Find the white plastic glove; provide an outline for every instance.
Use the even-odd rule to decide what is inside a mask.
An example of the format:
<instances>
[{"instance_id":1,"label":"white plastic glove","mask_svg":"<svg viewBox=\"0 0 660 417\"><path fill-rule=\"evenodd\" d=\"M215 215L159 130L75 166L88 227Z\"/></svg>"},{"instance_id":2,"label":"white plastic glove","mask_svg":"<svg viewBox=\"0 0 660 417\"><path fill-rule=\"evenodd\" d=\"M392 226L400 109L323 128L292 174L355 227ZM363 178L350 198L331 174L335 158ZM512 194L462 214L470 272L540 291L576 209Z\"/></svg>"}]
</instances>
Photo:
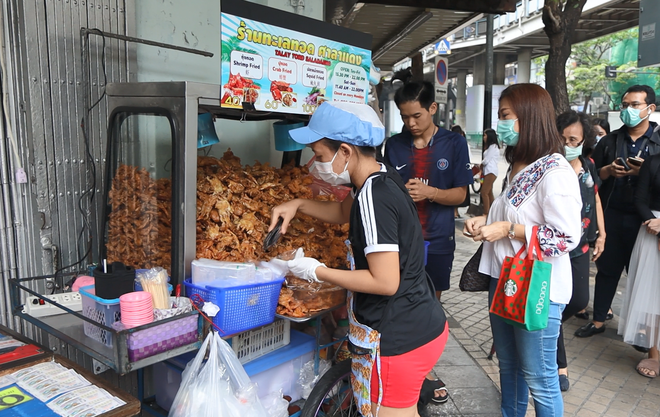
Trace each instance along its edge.
<instances>
[{"instance_id":1,"label":"white plastic glove","mask_svg":"<svg viewBox=\"0 0 660 417\"><path fill-rule=\"evenodd\" d=\"M270 269L273 273L274 276L279 277L283 277L289 272L288 261L283 260L276 258L274 258L267 262L261 262L258 267L264 267Z\"/></svg>"},{"instance_id":2,"label":"white plastic glove","mask_svg":"<svg viewBox=\"0 0 660 417\"><path fill-rule=\"evenodd\" d=\"M290 270L296 277L312 282L320 282L316 274L316 269L319 267L326 267L326 265L313 258L305 257L301 257L287 262Z\"/></svg>"}]
</instances>

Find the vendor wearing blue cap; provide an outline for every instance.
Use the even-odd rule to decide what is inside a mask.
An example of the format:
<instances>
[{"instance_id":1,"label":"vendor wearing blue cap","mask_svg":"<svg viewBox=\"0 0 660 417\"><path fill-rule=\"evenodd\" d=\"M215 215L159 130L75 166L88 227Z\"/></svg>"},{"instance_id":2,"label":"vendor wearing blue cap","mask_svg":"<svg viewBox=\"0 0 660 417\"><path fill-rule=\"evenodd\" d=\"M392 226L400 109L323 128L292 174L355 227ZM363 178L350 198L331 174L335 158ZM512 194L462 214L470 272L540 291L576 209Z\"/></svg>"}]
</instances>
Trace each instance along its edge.
<instances>
[{"instance_id":1,"label":"vendor wearing blue cap","mask_svg":"<svg viewBox=\"0 0 660 417\"><path fill-rule=\"evenodd\" d=\"M333 185L352 184L354 192L342 202L330 202L296 199L274 208L270 230L283 218L282 233L286 233L287 226L296 213L300 212L326 222L338 224L350 222L351 270L331 269L315 259L303 257L287 262L293 275L312 281L325 281L348 289L350 331L349 338L354 350L364 353L353 357L353 389L358 408L363 416L396 417L416 417L419 394L425 377L437 362L446 344L448 333L444 312L434 296L434 288L424 269L424 241L416 207L399 175L376 160L376 147L384 141L384 128L374 110L365 104L325 102L316 110L307 127L290 131L290 135L296 142L309 145L316 158L311 170L313 175Z\"/></svg>"}]
</instances>

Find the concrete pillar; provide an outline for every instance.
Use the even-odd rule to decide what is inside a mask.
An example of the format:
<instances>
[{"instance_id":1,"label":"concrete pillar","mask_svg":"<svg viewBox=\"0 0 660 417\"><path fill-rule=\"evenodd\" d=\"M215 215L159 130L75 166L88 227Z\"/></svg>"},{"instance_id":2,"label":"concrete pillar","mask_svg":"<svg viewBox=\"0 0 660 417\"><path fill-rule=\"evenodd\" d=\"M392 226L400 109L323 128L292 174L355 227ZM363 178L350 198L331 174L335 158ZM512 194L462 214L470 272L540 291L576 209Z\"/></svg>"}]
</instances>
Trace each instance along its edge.
<instances>
[{"instance_id":1,"label":"concrete pillar","mask_svg":"<svg viewBox=\"0 0 660 417\"><path fill-rule=\"evenodd\" d=\"M506 54L495 54L494 66L493 77L493 85L503 85L505 80L506 74L505 68L506 64Z\"/></svg>"},{"instance_id":2,"label":"concrete pillar","mask_svg":"<svg viewBox=\"0 0 660 417\"><path fill-rule=\"evenodd\" d=\"M474 59L473 76L473 85L485 85L485 57L482 53L481 55L477 55Z\"/></svg>"},{"instance_id":3,"label":"concrete pillar","mask_svg":"<svg viewBox=\"0 0 660 417\"><path fill-rule=\"evenodd\" d=\"M524 48L518 51L517 66L517 72L516 83L530 83L531 66L531 62L532 48Z\"/></svg>"},{"instance_id":4,"label":"concrete pillar","mask_svg":"<svg viewBox=\"0 0 660 417\"><path fill-rule=\"evenodd\" d=\"M466 108L466 84L467 70L458 70L457 73L456 112L455 110L456 118L456 124L460 125L465 131L466 125L466 114L465 116Z\"/></svg>"}]
</instances>

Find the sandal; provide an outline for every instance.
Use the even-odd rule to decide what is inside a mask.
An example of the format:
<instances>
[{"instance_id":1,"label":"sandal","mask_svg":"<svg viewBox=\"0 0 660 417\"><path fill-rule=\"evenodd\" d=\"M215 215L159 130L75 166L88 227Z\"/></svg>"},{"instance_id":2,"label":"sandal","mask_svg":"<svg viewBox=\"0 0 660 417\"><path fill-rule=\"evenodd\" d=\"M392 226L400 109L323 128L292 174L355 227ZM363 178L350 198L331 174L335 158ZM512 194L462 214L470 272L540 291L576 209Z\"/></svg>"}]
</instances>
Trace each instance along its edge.
<instances>
[{"instance_id":1,"label":"sandal","mask_svg":"<svg viewBox=\"0 0 660 417\"><path fill-rule=\"evenodd\" d=\"M637 372L641 375L648 378L656 378L660 373L660 363L657 359L653 359L645 358L647 359L642 359L639 363L636 368Z\"/></svg>"},{"instance_id":2,"label":"sandal","mask_svg":"<svg viewBox=\"0 0 660 417\"><path fill-rule=\"evenodd\" d=\"M449 398L448 390L446 388L444 383L440 379L434 380L430 380L425 378L422 385L419 402L424 405L428 404L430 400L439 404L447 402ZM445 395L442 395L443 391ZM440 396L436 396L437 393Z\"/></svg>"}]
</instances>

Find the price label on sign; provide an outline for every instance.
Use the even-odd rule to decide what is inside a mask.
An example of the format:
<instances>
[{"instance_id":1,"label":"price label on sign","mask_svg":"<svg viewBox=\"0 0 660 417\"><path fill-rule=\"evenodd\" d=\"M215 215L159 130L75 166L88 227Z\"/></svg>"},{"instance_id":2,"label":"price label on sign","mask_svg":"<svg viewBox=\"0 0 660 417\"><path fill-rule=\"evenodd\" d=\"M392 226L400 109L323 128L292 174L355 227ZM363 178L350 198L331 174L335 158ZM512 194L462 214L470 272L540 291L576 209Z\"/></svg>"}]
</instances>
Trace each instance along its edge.
<instances>
[{"instance_id":1,"label":"price label on sign","mask_svg":"<svg viewBox=\"0 0 660 417\"><path fill-rule=\"evenodd\" d=\"M265 103L265 107L266 109L275 110L278 108L280 102L268 100Z\"/></svg>"},{"instance_id":2,"label":"price label on sign","mask_svg":"<svg viewBox=\"0 0 660 417\"><path fill-rule=\"evenodd\" d=\"M327 70L323 67L314 65L305 64L303 67L303 85L307 87L316 87L321 89L325 89L327 85Z\"/></svg>"}]
</instances>

